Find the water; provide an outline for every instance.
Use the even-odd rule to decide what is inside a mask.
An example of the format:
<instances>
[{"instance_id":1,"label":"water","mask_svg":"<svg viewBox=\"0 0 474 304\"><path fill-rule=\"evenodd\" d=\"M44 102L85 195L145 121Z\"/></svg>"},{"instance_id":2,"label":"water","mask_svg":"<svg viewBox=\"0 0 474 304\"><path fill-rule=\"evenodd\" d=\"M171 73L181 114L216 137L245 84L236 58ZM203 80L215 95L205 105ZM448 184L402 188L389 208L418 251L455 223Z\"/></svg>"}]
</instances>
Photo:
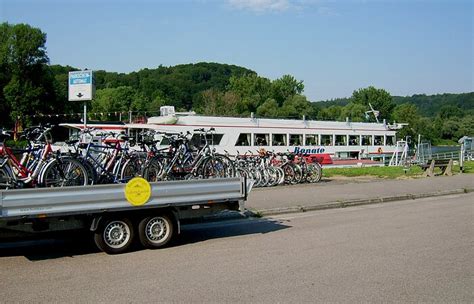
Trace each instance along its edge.
<instances>
[{"instance_id":1,"label":"water","mask_svg":"<svg viewBox=\"0 0 474 304\"><path fill-rule=\"evenodd\" d=\"M458 152L460 151L460 147L458 146L432 146L432 152L433 154L440 153L454 152Z\"/></svg>"}]
</instances>

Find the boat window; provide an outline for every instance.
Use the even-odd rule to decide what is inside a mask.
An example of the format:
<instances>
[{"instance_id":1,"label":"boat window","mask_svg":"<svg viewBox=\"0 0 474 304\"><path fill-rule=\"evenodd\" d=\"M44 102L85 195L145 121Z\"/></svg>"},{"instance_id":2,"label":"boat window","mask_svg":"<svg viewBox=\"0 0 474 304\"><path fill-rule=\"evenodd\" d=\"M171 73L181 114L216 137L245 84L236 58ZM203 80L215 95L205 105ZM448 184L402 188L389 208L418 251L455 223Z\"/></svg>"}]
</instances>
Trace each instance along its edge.
<instances>
[{"instance_id":1,"label":"boat window","mask_svg":"<svg viewBox=\"0 0 474 304\"><path fill-rule=\"evenodd\" d=\"M306 134L305 139L305 145L318 145L318 135L316 134Z\"/></svg>"},{"instance_id":2,"label":"boat window","mask_svg":"<svg viewBox=\"0 0 474 304\"><path fill-rule=\"evenodd\" d=\"M287 144L287 134L272 134L272 145L275 146L286 146Z\"/></svg>"},{"instance_id":3,"label":"boat window","mask_svg":"<svg viewBox=\"0 0 474 304\"><path fill-rule=\"evenodd\" d=\"M240 134L235 145L236 146L250 146L251 144L251 134L249 133L240 133Z\"/></svg>"},{"instance_id":4,"label":"boat window","mask_svg":"<svg viewBox=\"0 0 474 304\"><path fill-rule=\"evenodd\" d=\"M362 135L362 145L372 145L372 136L370 135Z\"/></svg>"},{"instance_id":5,"label":"boat window","mask_svg":"<svg viewBox=\"0 0 474 304\"><path fill-rule=\"evenodd\" d=\"M297 146L302 144L303 140L303 135L301 134L290 134L289 145L292 146Z\"/></svg>"},{"instance_id":6,"label":"boat window","mask_svg":"<svg viewBox=\"0 0 474 304\"><path fill-rule=\"evenodd\" d=\"M332 141L333 137L332 135L321 135L321 145L327 146L331 146L332 145Z\"/></svg>"},{"instance_id":7,"label":"boat window","mask_svg":"<svg viewBox=\"0 0 474 304\"><path fill-rule=\"evenodd\" d=\"M384 144L383 136L379 136L378 135L374 136L374 145L375 145L379 146Z\"/></svg>"},{"instance_id":8,"label":"boat window","mask_svg":"<svg viewBox=\"0 0 474 304\"><path fill-rule=\"evenodd\" d=\"M269 144L269 138L270 138L269 134L255 134L254 141L255 145L258 146L268 146Z\"/></svg>"},{"instance_id":9,"label":"boat window","mask_svg":"<svg viewBox=\"0 0 474 304\"><path fill-rule=\"evenodd\" d=\"M191 144L197 147L201 147L205 145L207 139L208 144L211 145L219 145L222 139L223 135L224 134L207 134L204 138L204 134L201 134L197 133L193 135L191 139Z\"/></svg>"},{"instance_id":10,"label":"boat window","mask_svg":"<svg viewBox=\"0 0 474 304\"><path fill-rule=\"evenodd\" d=\"M387 146L391 146L395 145L395 136L386 136L386 144Z\"/></svg>"},{"instance_id":11,"label":"boat window","mask_svg":"<svg viewBox=\"0 0 474 304\"><path fill-rule=\"evenodd\" d=\"M347 144L347 136L345 135L336 135L335 141L335 145L339 146L343 146Z\"/></svg>"},{"instance_id":12,"label":"boat window","mask_svg":"<svg viewBox=\"0 0 474 304\"><path fill-rule=\"evenodd\" d=\"M359 135L349 135L349 145L359 145L360 137Z\"/></svg>"}]
</instances>

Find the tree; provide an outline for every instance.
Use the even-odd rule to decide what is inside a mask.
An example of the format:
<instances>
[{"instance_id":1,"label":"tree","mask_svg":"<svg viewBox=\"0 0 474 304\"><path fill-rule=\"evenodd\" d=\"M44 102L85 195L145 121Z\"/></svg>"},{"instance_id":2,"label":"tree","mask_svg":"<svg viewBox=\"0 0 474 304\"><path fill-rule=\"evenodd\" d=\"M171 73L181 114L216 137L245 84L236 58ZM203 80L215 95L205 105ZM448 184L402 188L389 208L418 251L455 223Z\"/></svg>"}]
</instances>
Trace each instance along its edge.
<instances>
[{"instance_id":1,"label":"tree","mask_svg":"<svg viewBox=\"0 0 474 304\"><path fill-rule=\"evenodd\" d=\"M274 99L267 99L263 104L258 107L257 111L257 115L260 117L276 118L279 114L279 107L277 103Z\"/></svg>"},{"instance_id":2,"label":"tree","mask_svg":"<svg viewBox=\"0 0 474 304\"><path fill-rule=\"evenodd\" d=\"M289 75L285 75L280 78L275 80L271 84L272 97L276 100L279 106L282 106L285 100L286 100L290 97L303 93L304 89L303 81L297 81L293 76Z\"/></svg>"},{"instance_id":3,"label":"tree","mask_svg":"<svg viewBox=\"0 0 474 304\"><path fill-rule=\"evenodd\" d=\"M412 104L400 104L402 105L397 105L394 109L391 117L393 121L408 123L408 126L406 126L399 131L398 132L398 138L404 138L409 135L412 138L416 138L418 134L424 133L424 128L426 128L427 121L421 121L421 116L418 114L417 107Z\"/></svg>"},{"instance_id":4,"label":"tree","mask_svg":"<svg viewBox=\"0 0 474 304\"><path fill-rule=\"evenodd\" d=\"M304 115L308 118L313 115L313 108L310 102L306 98L305 96L301 95L295 95L288 98L283 104L280 110L280 117L295 118L302 119Z\"/></svg>"},{"instance_id":5,"label":"tree","mask_svg":"<svg viewBox=\"0 0 474 304\"><path fill-rule=\"evenodd\" d=\"M53 104L56 100L54 93L53 76L46 65L49 61L45 48L46 36L40 29L24 24L11 25L3 22L0 26L0 90L1 118L4 124L11 125L14 120L27 114L49 111L54 108L58 104Z\"/></svg>"},{"instance_id":6,"label":"tree","mask_svg":"<svg viewBox=\"0 0 474 304\"><path fill-rule=\"evenodd\" d=\"M347 116L351 121L356 122L360 122L364 121L366 107L360 104L354 103L350 103L343 107L342 107L340 115L339 120L344 120Z\"/></svg>"},{"instance_id":7,"label":"tree","mask_svg":"<svg viewBox=\"0 0 474 304\"><path fill-rule=\"evenodd\" d=\"M388 119L390 116L395 104L393 103L391 95L383 89L377 89L372 86L367 87L369 88L364 88L354 91L352 97L352 102L358 104L366 106L366 111L370 110L369 103L373 106L374 110L379 111L380 114L379 119ZM376 121L373 115L368 117L370 121Z\"/></svg>"},{"instance_id":8,"label":"tree","mask_svg":"<svg viewBox=\"0 0 474 304\"><path fill-rule=\"evenodd\" d=\"M463 112L462 111L458 106L452 105L445 105L441 107L438 114L443 119L455 117L461 117L463 116Z\"/></svg>"},{"instance_id":9,"label":"tree","mask_svg":"<svg viewBox=\"0 0 474 304\"><path fill-rule=\"evenodd\" d=\"M232 92L226 92L224 93L218 90L214 89L210 89L202 92L200 99L200 103L201 107L199 108L198 112L206 115L213 115L234 116L240 114L239 109L240 97Z\"/></svg>"},{"instance_id":10,"label":"tree","mask_svg":"<svg viewBox=\"0 0 474 304\"><path fill-rule=\"evenodd\" d=\"M95 99L92 102L92 107L91 112L101 113L101 119L105 120L108 118L107 113L123 112L127 112L132 110L132 103L137 104L137 94L135 90L131 87L125 86L114 88L107 88L96 91Z\"/></svg>"},{"instance_id":11,"label":"tree","mask_svg":"<svg viewBox=\"0 0 474 304\"><path fill-rule=\"evenodd\" d=\"M338 120L341 116L342 111L343 107L341 106L333 105L327 108L323 108L318 114L317 118L323 120Z\"/></svg>"},{"instance_id":12,"label":"tree","mask_svg":"<svg viewBox=\"0 0 474 304\"><path fill-rule=\"evenodd\" d=\"M234 93L241 98L240 112L243 114L250 114L250 112L256 112L257 108L265 102L271 95L271 83L269 79L257 76L256 74L250 74L239 77L231 77L229 80L228 90Z\"/></svg>"}]
</instances>

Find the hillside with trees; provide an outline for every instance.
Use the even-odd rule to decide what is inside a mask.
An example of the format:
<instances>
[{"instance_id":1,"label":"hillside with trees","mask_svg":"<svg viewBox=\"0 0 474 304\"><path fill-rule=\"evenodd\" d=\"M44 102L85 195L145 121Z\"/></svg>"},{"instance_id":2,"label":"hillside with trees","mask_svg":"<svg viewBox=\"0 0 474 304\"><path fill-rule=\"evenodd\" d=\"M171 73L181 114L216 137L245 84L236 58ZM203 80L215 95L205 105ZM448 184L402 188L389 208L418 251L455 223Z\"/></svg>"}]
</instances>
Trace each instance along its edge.
<instances>
[{"instance_id":1,"label":"hillside with trees","mask_svg":"<svg viewBox=\"0 0 474 304\"><path fill-rule=\"evenodd\" d=\"M162 65L129 73L119 73L100 70L95 72L96 96L88 105L90 120L117 120L127 116L131 112L135 116L156 116L161 105L173 105L179 110L193 110L200 114L230 116L248 116L252 113L258 117L319 119L324 120L345 120L347 116L352 121L375 121L375 116L365 114L370 109L369 103L380 113L379 120L406 122L410 124L400 132L399 136L416 136L420 133L435 144L455 142L461 136L474 133L474 92L459 94L415 95L408 97L393 96L382 88L368 87L355 90L351 97L311 103L304 94L304 83L290 75L284 75L274 80L259 76L255 71L240 66L202 62L167 67ZM11 128L20 122L24 125L45 122L62 122L80 118L82 103L68 102L68 73L79 69L70 66L50 65L45 46L46 34L39 29L23 24L1 23L0 28L0 112L1 126Z\"/></svg>"}]
</instances>

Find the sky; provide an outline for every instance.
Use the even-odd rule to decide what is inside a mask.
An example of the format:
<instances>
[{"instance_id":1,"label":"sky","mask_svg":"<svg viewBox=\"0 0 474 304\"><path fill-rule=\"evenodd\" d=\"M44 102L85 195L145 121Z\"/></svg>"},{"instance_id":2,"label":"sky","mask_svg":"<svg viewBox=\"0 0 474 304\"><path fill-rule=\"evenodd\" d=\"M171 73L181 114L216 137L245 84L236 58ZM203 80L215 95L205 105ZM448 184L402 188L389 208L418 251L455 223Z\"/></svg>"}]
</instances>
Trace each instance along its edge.
<instances>
[{"instance_id":1,"label":"sky","mask_svg":"<svg viewBox=\"0 0 474 304\"><path fill-rule=\"evenodd\" d=\"M351 96L354 90L372 85L386 90L397 97L418 94L456 93L474 91L474 35L474 1L450 0L439 1L303 0L166 0L162 1L142 0L133 1L117 0L0 0L0 22L26 23L39 28L47 34L47 51L51 63L91 69L126 73L146 68L201 62L215 62L243 66L273 80L288 73L305 84L304 94L312 101L316 101Z\"/></svg>"}]
</instances>

